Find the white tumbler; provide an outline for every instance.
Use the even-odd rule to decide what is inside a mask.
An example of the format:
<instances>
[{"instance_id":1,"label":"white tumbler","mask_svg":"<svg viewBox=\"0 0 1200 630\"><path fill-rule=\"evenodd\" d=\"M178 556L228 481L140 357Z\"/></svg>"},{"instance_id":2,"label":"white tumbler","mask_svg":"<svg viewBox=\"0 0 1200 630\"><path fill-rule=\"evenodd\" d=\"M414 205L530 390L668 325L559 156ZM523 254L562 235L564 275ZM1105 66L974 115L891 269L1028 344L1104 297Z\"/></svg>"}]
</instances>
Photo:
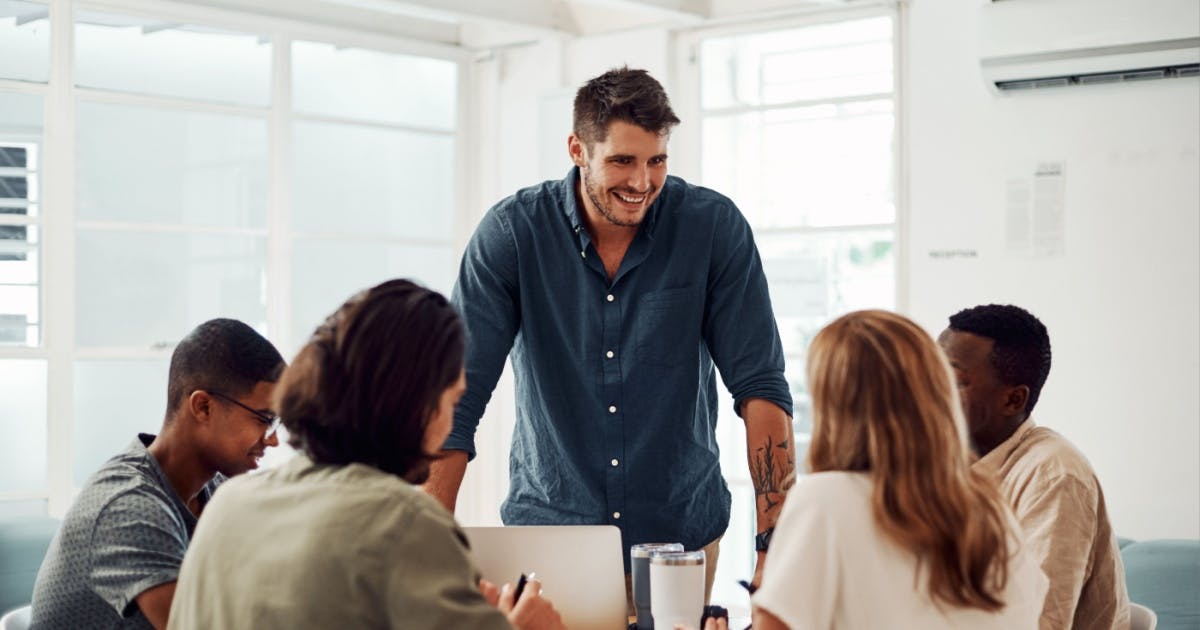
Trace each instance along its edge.
<instances>
[{"instance_id":1,"label":"white tumbler","mask_svg":"<svg viewBox=\"0 0 1200 630\"><path fill-rule=\"evenodd\" d=\"M706 572L705 567L705 555L703 551L680 552L676 551L652 551L650 555L650 581L651 609L655 628L659 630L669 630L680 624L691 629L697 627L703 614Z\"/></svg>"},{"instance_id":2,"label":"white tumbler","mask_svg":"<svg viewBox=\"0 0 1200 630\"><path fill-rule=\"evenodd\" d=\"M631 566L631 583L634 604L637 620L636 625L638 630L654 630L654 625L651 611L650 554L655 551L669 551L684 552L684 546L679 543L645 543L632 545L630 554Z\"/></svg>"}]
</instances>

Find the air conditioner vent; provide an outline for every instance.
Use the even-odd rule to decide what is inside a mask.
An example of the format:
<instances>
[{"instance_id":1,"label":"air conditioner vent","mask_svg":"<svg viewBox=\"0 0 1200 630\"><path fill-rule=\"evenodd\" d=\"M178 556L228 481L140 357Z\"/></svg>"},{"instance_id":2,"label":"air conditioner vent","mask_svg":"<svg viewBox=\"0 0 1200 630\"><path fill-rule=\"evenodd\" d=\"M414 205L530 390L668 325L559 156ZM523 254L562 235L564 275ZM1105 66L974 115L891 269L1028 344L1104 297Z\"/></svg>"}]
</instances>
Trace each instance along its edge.
<instances>
[{"instance_id":1,"label":"air conditioner vent","mask_svg":"<svg viewBox=\"0 0 1200 630\"><path fill-rule=\"evenodd\" d=\"M1000 90L1020 90L1044 88L1056 88L1077 85L1090 85L1150 80L1183 77L1193 77L1200 76L1200 64L1187 64L1183 65L1136 69L1114 72L1107 72L1005 81L996 81L995 86Z\"/></svg>"},{"instance_id":2,"label":"air conditioner vent","mask_svg":"<svg viewBox=\"0 0 1200 630\"><path fill-rule=\"evenodd\" d=\"M980 19L980 69L988 85L1002 91L1010 91L1117 83L1135 83L1158 79L1200 76L1200 3L1196 0L1155 0L1151 2L1131 2L1127 0L1008 0L983 4Z\"/></svg>"}]
</instances>

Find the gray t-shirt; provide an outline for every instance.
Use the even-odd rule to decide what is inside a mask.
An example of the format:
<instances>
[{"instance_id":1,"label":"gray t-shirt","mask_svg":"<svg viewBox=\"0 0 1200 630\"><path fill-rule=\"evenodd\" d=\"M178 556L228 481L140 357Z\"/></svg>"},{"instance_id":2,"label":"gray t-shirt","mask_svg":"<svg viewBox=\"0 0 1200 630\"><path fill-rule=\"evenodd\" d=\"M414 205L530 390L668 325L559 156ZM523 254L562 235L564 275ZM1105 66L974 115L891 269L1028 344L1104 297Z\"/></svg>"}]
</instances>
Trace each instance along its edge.
<instances>
[{"instance_id":1,"label":"gray t-shirt","mask_svg":"<svg viewBox=\"0 0 1200 630\"><path fill-rule=\"evenodd\" d=\"M127 449L107 461L84 485L50 546L35 583L32 606L32 629L152 628L134 600L138 595L157 585L175 581L197 521L170 484L160 465L146 448L155 436L141 433ZM200 493L199 500L203 507L224 477L218 474Z\"/></svg>"}]
</instances>

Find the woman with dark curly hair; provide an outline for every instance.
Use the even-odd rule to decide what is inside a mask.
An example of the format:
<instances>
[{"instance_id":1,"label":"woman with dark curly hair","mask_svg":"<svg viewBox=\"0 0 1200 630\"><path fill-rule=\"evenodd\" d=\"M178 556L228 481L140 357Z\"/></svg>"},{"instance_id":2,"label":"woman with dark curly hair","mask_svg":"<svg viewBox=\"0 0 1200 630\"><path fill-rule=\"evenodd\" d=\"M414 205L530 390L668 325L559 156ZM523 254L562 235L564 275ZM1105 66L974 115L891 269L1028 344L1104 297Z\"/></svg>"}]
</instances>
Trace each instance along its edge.
<instances>
[{"instance_id":1,"label":"woman with dark curly hair","mask_svg":"<svg viewBox=\"0 0 1200 630\"><path fill-rule=\"evenodd\" d=\"M508 585L501 591L479 580L463 535L451 515L414 485L426 480L430 462L450 431L454 406L464 390L464 332L456 312L441 295L405 280L391 280L354 296L320 326L284 374L276 391L277 406L298 455L279 468L226 485L208 506L182 567L169 628L510 628L562 628L561 620L534 580L516 601Z\"/></svg>"}]
</instances>

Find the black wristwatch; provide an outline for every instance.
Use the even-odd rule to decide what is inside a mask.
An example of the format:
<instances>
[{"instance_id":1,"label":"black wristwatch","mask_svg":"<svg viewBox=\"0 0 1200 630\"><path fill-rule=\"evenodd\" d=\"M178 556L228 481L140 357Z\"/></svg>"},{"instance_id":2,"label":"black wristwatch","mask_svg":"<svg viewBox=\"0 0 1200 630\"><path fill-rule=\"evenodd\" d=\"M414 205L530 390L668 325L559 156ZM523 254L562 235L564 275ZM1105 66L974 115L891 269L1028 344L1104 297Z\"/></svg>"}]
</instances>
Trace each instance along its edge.
<instances>
[{"instance_id":1,"label":"black wristwatch","mask_svg":"<svg viewBox=\"0 0 1200 630\"><path fill-rule=\"evenodd\" d=\"M764 552L768 550L775 528L773 527L760 533L755 536L755 548L756 552Z\"/></svg>"}]
</instances>

